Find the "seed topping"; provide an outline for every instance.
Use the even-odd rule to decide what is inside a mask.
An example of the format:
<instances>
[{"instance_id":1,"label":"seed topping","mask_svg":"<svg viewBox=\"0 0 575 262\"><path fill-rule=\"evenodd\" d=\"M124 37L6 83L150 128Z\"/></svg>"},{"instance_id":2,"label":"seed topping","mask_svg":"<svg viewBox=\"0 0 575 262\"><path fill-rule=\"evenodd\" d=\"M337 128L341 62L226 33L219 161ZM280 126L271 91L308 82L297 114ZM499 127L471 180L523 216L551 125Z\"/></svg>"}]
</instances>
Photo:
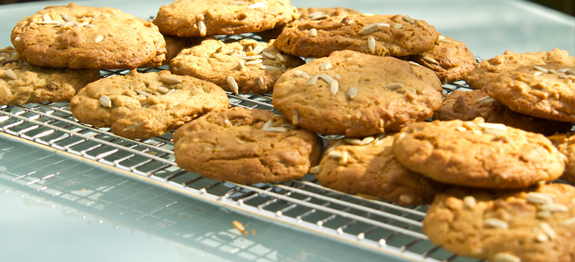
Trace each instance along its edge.
<instances>
[{"instance_id":1,"label":"seed topping","mask_svg":"<svg viewBox=\"0 0 575 262\"><path fill-rule=\"evenodd\" d=\"M248 234L244 226L241 222L234 220L233 222L232 220L232 225L241 233L245 235L247 235Z\"/></svg>"},{"instance_id":2,"label":"seed topping","mask_svg":"<svg viewBox=\"0 0 575 262\"><path fill-rule=\"evenodd\" d=\"M370 36L368 39L367 44L368 42L368 47L371 52L375 52L376 47L376 43L374 38Z\"/></svg>"},{"instance_id":3,"label":"seed topping","mask_svg":"<svg viewBox=\"0 0 575 262\"><path fill-rule=\"evenodd\" d=\"M463 199L463 201L464 205L470 208L472 208L477 205L476 199L472 196L465 196Z\"/></svg>"},{"instance_id":4,"label":"seed topping","mask_svg":"<svg viewBox=\"0 0 575 262\"><path fill-rule=\"evenodd\" d=\"M201 37L206 36L207 32L207 29L204 21L200 20L197 23L197 27Z\"/></svg>"},{"instance_id":5,"label":"seed topping","mask_svg":"<svg viewBox=\"0 0 575 262\"><path fill-rule=\"evenodd\" d=\"M515 256L508 253L505 253L501 252L494 255L494 262L521 262L521 259Z\"/></svg>"},{"instance_id":6,"label":"seed topping","mask_svg":"<svg viewBox=\"0 0 575 262\"><path fill-rule=\"evenodd\" d=\"M112 103L111 99L107 96L105 95L101 95L99 99L99 103L104 107L106 108L110 108L112 107Z\"/></svg>"},{"instance_id":7,"label":"seed topping","mask_svg":"<svg viewBox=\"0 0 575 262\"><path fill-rule=\"evenodd\" d=\"M14 73L12 69L8 69L4 71L5 75L9 78L13 80L16 80L17 78L16 74Z\"/></svg>"},{"instance_id":8,"label":"seed topping","mask_svg":"<svg viewBox=\"0 0 575 262\"><path fill-rule=\"evenodd\" d=\"M347 93L349 97L349 98L353 100L357 95L358 93L358 89L355 87L350 87L347 92Z\"/></svg>"},{"instance_id":9,"label":"seed topping","mask_svg":"<svg viewBox=\"0 0 575 262\"><path fill-rule=\"evenodd\" d=\"M410 17L411 16L405 15L402 17L403 20L411 24L414 24L415 22L415 20Z\"/></svg>"},{"instance_id":10,"label":"seed topping","mask_svg":"<svg viewBox=\"0 0 575 262\"><path fill-rule=\"evenodd\" d=\"M527 194L526 200L529 202L537 204L550 204L553 202L553 198L551 195L540 193L535 192L531 192Z\"/></svg>"},{"instance_id":11,"label":"seed topping","mask_svg":"<svg viewBox=\"0 0 575 262\"><path fill-rule=\"evenodd\" d=\"M318 165L316 166L315 166L309 169L309 173L314 174L319 174L317 173L321 172L322 168L322 166Z\"/></svg>"},{"instance_id":12,"label":"seed topping","mask_svg":"<svg viewBox=\"0 0 575 262\"><path fill-rule=\"evenodd\" d=\"M94 42L99 43L104 39L104 36L100 35L97 35L95 39L94 38Z\"/></svg>"},{"instance_id":13,"label":"seed topping","mask_svg":"<svg viewBox=\"0 0 575 262\"><path fill-rule=\"evenodd\" d=\"M309 74L308 74L305 72L300 70L296 70L295 72L294 70L294 75L298 77L302 77L303 78L308 79L310 78Z\"/></svg>"},{"instance_id":14,"label":"seed topping","mask_svg":"<svg viewBox=\"0 0 575 262\"><path fill-rule=\"evenodd\" d=\"M182 80L177 77L176 77L172 75L164 75L161 77L161 81L167 84L177 84L182 82Z\"/></svg>"},{"instance_id":15,"label":"seed topping","mask_svg":"<svg viewBox=\"0 0 575 262\"><path fill-rule=\"evenodd\" d=\"M507 229L509 228L509 224L506 222L502 220L495 218L489 218L484 220L484 224L489 227L505 229Z\"/></svg>"},{"instance_id":16,"label":"seed topping","mask_svg":"<svg viewBox=\"0 0 575 262\"><path fill-rule=\"evenodd\" d=\"M367 35L378 31L383 27L390 27L390 24L386 23L373 23L371 24L366 26L361 29L358 33L362 35Z\"/></svg>"},{"instance_id":17,"label":"seed topping","mask_svg":"<svg viewBox=\"0 0 575 262\"><path fill-rule=\"evenodd\" d=\"M309 30L308 34L310 37L314 37L317 36L318 32L317 34L317 29L313 28Z\"/></svg>"},{"instance_id":18,"label":"seed topping","mask_svg":"<svg viewBox=\"0 0 575 262\"><path fill-rule=\"evenodd\" d=\"M323 71L331 69L333 67L331 63L329 62L325 62L321 64L319 68L320 71Z\"/></svg>"},{"instance_id":19,"label":"seed topping","mask_svg":"<svg viewBox=\"0 0 575 262\"><path fill-rule=\"evenodd\" d=\"M263 8L265 7L265 3L263 2L258 2L260 3L255 3L248 6L248 9Z\"/></svg>"},{"instance_id":20,"label":"seed topping","mask_svg":"<svg viewBox=\"0 0 575 262\"><path fill-rule=\"evenodd\" d=\"M237 83L233 77L231 76L227 76L226 79L227 84L230 89L234 94L238 95L239 93L239 88Z\"/></svg>"}]
</instances>

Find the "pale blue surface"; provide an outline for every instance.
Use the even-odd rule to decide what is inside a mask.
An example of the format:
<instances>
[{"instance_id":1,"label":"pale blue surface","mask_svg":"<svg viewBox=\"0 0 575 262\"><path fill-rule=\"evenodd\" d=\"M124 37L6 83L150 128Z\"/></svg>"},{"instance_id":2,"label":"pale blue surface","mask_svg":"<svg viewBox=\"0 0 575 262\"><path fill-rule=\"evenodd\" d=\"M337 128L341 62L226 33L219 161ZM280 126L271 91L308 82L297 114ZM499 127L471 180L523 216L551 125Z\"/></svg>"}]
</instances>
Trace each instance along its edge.
<instances>
[{"instance_id":1,"label":"pale blue surface","mask_svg":"<svg viewBox=\"0 0 575 262\"><path fill-rule=\"evenodd\" d=\"M225 211L217 207L85 164L53 152L40 149L0 136L0 261L261 261L391 261L387 257L340 243ZM355 0L352 7L349 1L293 0L293 4L300 7L323 6L340 6L351 7L363 12L389 14L407 14L414 18L425 20L445 35L464 42L477 57L490 58L507 50L518 52L549 51L555 47L568 50L571 55L575 54L575 18L523 1L478 0L474 1L443 0L433 1L419 0L383 1ZM0 46L10 45L9 37L11 29L18 20L34 13L48 4L57 5L66 4L70 1L43 1L39 2L0 6ZM161 5L172 1L105 0L101 1L75 1L82 5L114 7L143 18L154 16ZM58 192L37 191L33 185L21 185L16 178L22 175L35 176L53 184L50 188L61 188ZM232 226L232 220L239 220L248 226L248 230L255 229L256 235L241 236ZM46 163L52 168L43 168Z\"/></svg>"}]
</instances>

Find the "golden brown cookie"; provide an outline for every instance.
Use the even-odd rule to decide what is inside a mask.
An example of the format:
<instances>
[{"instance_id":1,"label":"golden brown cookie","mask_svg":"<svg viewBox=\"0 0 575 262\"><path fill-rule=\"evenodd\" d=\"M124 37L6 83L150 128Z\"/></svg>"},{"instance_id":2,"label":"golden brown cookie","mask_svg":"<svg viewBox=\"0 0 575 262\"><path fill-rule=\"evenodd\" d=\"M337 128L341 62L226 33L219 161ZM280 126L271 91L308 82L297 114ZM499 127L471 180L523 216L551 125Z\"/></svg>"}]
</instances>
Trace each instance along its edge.
<instances>
[{"instance_id":1,"label":"golden brown cookie","mask_svg":"<svg viewBox=\"0 0 575 262\"><path fill-rule=\"evenodd\" d=\"M560 143L557 146L560 152L564 154L567 158L565 171L561 178L562 179L571 183L575 183L575 135L571 134L571 136L567 137Z\"/></svg>"},{"instance_id":2,"label":"golden brown cookie","mask_svg":"<svg viewBox=\"0 0 575 262\"><path fill-rule=\"evenodd\" d=\"M11 39L15 48L21 55L22 59L37 66L97 69L137 68L145 65L160 66L165 59L165 42L163 36L153 24L116 9L104 7L100 8L81 6L71 3L64 6L51 6L19 21L12 31Z\"/></svg>"},{"instance_id":3,"label":"golden brown cookie","mask_svg":"<svg viewBox=\"0 0 575 262\"><path fill-rule=\"evenodd\" d=\"M162 33L182 37L189 37L217 35L231 35L252 32L258 32L274 28L278 24L285 24L298 18L297 9L291 5L290 0L248 0L244 1L228 0L207 0L201 1L177 0L171 4L161 7L154 22L159 28Z\"/></svg>"},{"instance_id":4,"label":"golden brown cookie","mask_svg":"<svg viewBox=\"0 0 575 262\"><path fill-rule=\"evenodd\" d=\"M548 184L530 188L524 191L515 190L511 191L493 190L493 191L474 189L454 188L437 195L434 202L430 205L423 223L423 231L435 245L442 247L458 255L484 259L488 261L510 261L533 262L558 261L575 261L575 190L573 186L565 184Z\"/></svg>"},{"instance_id":5,"label":"golden brown cookie","mask_svg":"<svg viewBox=\"0 0 575 262\"><path fill-rule=\"evenodd\" d=\"M213 38L207 38L198 45L183 50L170 62L170 71L175 74L188 75L212 82L227 90L236 93L271 93L274 85L279 76L284 73L286 69L296 67L304 63L302 58L281 53L270 44L244 39L238 41L226 43Z\"/></svg>"},{"instance_id":6,"label":"golden brown cookie","mask_svg":"<svg viewBox=\"0 0 575 262\"><path fill-rule=\"evenodd\" d=\"M542 65L552 63L558 63L568 67L575 66L575 57L569 55L567 51L555 48L550 52L545 51L535 52L529 52L520 54L515 52L507 51L502 55L499 55L493 58L481 61L477 66L477 67L467 74L464 78L468 85L473 89L481 89L489 84L502 73L516 69L523 66L531 66Z\"/></svg>"},{"instance_id":7,"label":"golden brown cookie","mask_svg":"<svg viewBox=\"0 0 575 262\"><path fill-rule=\"evenodd\" d=\"M393 147L395 156L398 161L411 170L443 183L473 187L505 189L525 188L542 181L548 182L553 181L560 177L564 170L564 157L557 149L549 139L542 135L517 129L500 124L485 123L481 117L471 121L463 121L457 120L445 121L422 122L410 124L397 135Z\"/></svg>"},{"instance_id":8,"label":"golden brown cookie","mask_svg":"<svg viewBox=\"0 0 575 262\"><path fill-rule=\"evenodd\" d=\"M76 93L79 90L89 83L97 80L101 77L99 70L77 69L63 69L45 68L32 65L22 60L17 52L11 46L0 50L0 105L20 105L28 103L57 102L68 102Z\"/></svg>"},{"instance_id":9,"label":"golden brown cookie","mask_svg":"<svg viewBox=\"0 0 575 262\"><path fill-rule=\"evenodd\" d=\"M125 137L135 139L143 139L161 135L180 126L189 121L209 112L222 110L229 107L229 101L225 92L219 87L212 83L187 76L176 76L165 70L158 73L139 73L133 69L128 75L118 75L96 81L88 85L70 100L70 107L73 114L79 121L98 127L111 127L112 133Z\"/></svg>"},{"instance_id":10,"label":"golden brown cookie","mask_svg":"<svg viewBox=\"0 0 575 262\"><path fill-rule=\"evenodd\" d=\"M443 82L449 83L461 80L472 70L476 67L477 62L472 52L468 49L464 43L441 35L434 48L419 55L405 57L402 59L410 60L433 70L441 80Z\"/></svg>"},{"instance_id":11,"label":"golden brown cookie","mask_svg":"<svg viewBox=\"0 0 575 262\"><path fill-rule=\"evenodd\" d=\"M511 110L488 95L483 89L470 91L456 90L444 99L442 107L434 113L433 119L446 121L458 119L464 121L469 121L481 116L487 123L499 123L516 128L531 132L540 133L546 135L552 135L556 133L563 133L569 131L573 127L573 123L562 122L539 118L515 112Z\"/></svg>"},{"instance_id":12,"label":"golden brown cookie","mask_svg":"<svg viewBox=\"0 0 575 262\"><path fill-rule=\"evenodd\" d=\"M405 56L419 54L432 49L435 45L439 35L432 26L421 20L414 20L408 16L396 15L369 15L365 14L330 17L317 21L309 21L295 22L286 27L274 43L275 47L286 53L304 57L313 57L317 58L329 56L330 52L341 50L350 50L382 56Z\"/></svg>"},{"instance_id":13,"label":"golden brown cookie","mask_svg":"<svg viewBox=\"0 0 575 262\"><path fill-rule=\"evenodd\" d=\"M351 137L363 137L390 131L398 131L410 122L427 120L441 105L442 95L432 85L421 80L408 62L392 57L380 57L347 50L334 52L330 57L315 59L302 66L289 70L280 77L274 87L272 102L276 109L296 125L321 134L344 135Z\"/></svg>"},{"instance_id":14,"label":"golden brown cookie","mask_svg":"<svg viewBox=\"0 0 575 262\"><path fill-rule=\"evenodd\" d=\"M545 65L533 66L526 66L502 73L494 80L484 87L487 94L514 111L536 117L573 123L575 119L575 65L571 66L566 66L560 63L550 63Z\"/></svg>"},{"instance_id":15,"label":"golden brown cookie","mask_svg":"<svg viewBox=\"0 0 575 262\"><path fill-rule=\"evenodd\" d=\"M179 52L186 48L194 46L202 42L202 38L198 37L179 37L167 35L163 35L166 43L166 59L164 64L168 64L171 60L177 56Z\"/></svg>"},{"instance_id":16,"label":"golden brown cookie","mask_svg":"<svg viewBox=\"0 0 575 262\"><path fill-rule=\"evenodd\" d=\"M302 129L294 128L288 120L268 110L235 107L228 110L208 114L181 127L175 132L174 137L176 163L182 168L191 172L198 172L201 176L240 183L253 184L263 182L277 182L300 178L307 174L310 167L318 164L322 150L322 141L315 133Z\"/></svg>"},{"instance_id":17,"label":"golden brown cookie","mask_svg":"<svg viewBox=\"0 0 575 262\"><path fill-rule=\"evenodd\" d=\"M354 139L346 138L335 141L325 152L319 165L310 171L317 172L316 177L321 185L340 191L353 194L375 197L394 202L400 205L418 205L429 204L433 201L435 194L444 189L445 185L434 181L404 167L395 159L392 148L393 140L392 136L384 137L368 137L361 139Z\"/></svg>"}]
</instances>

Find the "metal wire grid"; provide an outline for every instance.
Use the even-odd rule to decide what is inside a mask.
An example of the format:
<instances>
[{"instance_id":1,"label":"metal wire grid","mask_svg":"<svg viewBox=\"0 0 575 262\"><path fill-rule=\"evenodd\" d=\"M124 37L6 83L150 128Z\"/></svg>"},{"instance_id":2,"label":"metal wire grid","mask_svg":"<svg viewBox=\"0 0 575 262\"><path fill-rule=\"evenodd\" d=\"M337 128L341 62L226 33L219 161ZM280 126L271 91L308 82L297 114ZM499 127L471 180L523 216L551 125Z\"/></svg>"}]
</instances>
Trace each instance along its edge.
<instances>
[{"instance_id":1,"label":"metal wire grid","mask_svg":"<svg viewBox=\"0 0 575 262\"><path fill-rule=\"evenodd\" d=\"M29 104L21 106L0 106L0 125L2 132L115 168L126 172L146 181L160 183L173 190L226 207L238 212L247 213L257 217L278 222L282 225L291 226L317 233L367 248L410 260L441 261L476 261L466 258L456 256L430 243L422 232L421 227L427 206L406 208L382 201L372 200L346 194L322 187L315 180L312 174L301 179L278 184L268 184L244 185L204 178L196 173L191 173L181 169L175 163L171 132L161 136L143 140L131 140L114 135L108 128L96 128L80 123L72 116L67 103L51 103L49 104ZM231 105L236 106L274 110L270 95L236 95L228 93ZM128 73L130 70L103 70L103 77ZM464 84L444 85L444 92L449 93L456 89L467 88ZM146 69L141 72L158 71L158 69Z\"/></svg>"}]
</instances>

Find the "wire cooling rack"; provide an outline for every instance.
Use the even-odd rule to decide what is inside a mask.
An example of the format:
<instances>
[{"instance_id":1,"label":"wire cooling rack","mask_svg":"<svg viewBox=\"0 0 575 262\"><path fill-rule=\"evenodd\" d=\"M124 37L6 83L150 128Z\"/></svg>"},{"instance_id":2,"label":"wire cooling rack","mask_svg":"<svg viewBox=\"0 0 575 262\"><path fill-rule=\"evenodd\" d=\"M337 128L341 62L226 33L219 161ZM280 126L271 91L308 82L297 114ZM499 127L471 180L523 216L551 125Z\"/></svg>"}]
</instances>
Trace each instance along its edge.
<instances>
[{"instance_id":1,"label":"wire cooling rack","mask_svg":"<svg viewBox=\"0 0 575 262\"><path fill-rule=\"evenodd\" d=\"M159 185L169 190L212 203L218 206L266 220L285 226L293 227L365 248L388 254L401 259L417 261L477 261L473 259L456 256L430 243L420 228L428 206L402 207L388 202L364 198L339 192L323 187L317 183L313 175L308 175L301 179L278 184L266 183L251 185L243 185L201 177L196 173L187 172L176 165L173 151L172 132L160 136L142 140L132 140L114 135L108 128L95 128L77 121L71 114L68 103L49 103L0 107L0 128L3 133L80 158L92 163L106 166L122 174ZM274 110L270 95L237 95L228 92L231 106ZM444 85L444 91L448 93L456 89L467 88L464 84L455 84ZM109 70L103 71L103 77L128 73L130 70ZM145 69L140 72L154 72L160 69Z\"/></svg>"}]
</instances>

